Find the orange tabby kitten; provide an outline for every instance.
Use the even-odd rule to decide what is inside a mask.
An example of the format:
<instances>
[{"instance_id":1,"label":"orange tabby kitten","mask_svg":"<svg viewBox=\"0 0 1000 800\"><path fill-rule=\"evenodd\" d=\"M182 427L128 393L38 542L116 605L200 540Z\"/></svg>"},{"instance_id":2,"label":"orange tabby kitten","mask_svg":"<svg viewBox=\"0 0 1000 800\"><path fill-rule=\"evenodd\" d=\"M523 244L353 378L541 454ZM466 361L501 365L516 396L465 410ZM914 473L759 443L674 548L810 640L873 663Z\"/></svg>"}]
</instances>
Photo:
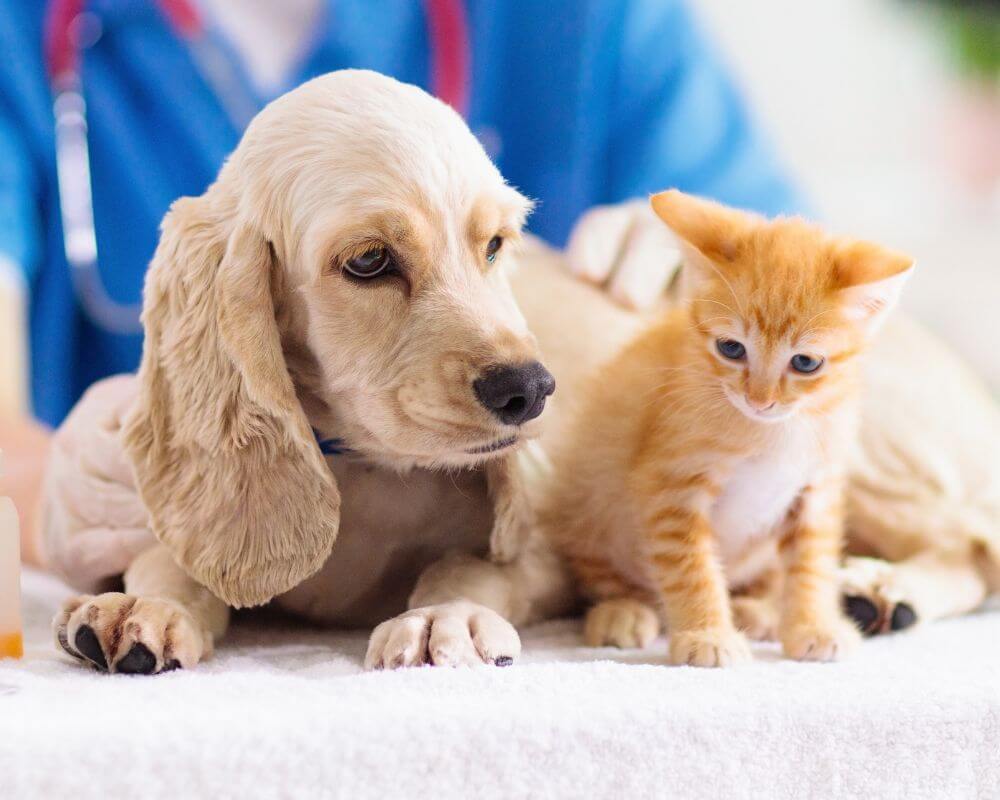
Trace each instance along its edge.
<instances>
[{"instance_id":1,"label":"orange tabby kitten","mask_svg":"<svg viewBox=\"0 0 1000 800\"><path fill-rule=\"evenodd\" d=\"M897 297L912 260L869 243L831 238L799 219L766 220L671 190L652 197L653 209L683 243L686 257L681 286L683 303L665 315L597 373L561 452L554 453L554 484L540 520L571 564L584 590L597 602L587 615L585 635L590 645L644 646L658 634L661 611L670 632L670 662L718 667L750 658L745 633L759 638L777 636L787 657L828 661L848 652L860 636L842 615L835 575L841 549L845 461L856 434L859 356ZM781 613L773 621L765 616L770 605L750 595L730 600L730 591L777 587L781 575Z\"/></svg>"}]
</instances>

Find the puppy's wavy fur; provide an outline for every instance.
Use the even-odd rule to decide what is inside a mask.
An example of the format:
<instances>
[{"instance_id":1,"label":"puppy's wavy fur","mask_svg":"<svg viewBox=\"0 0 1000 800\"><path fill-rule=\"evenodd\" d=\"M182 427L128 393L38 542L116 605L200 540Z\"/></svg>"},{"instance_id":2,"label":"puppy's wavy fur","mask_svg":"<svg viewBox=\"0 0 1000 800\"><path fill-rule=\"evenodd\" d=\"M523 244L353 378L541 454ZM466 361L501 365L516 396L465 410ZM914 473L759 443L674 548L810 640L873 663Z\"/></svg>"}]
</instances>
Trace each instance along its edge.
<instances>
[{"instance_id":1,"label":"puppy's wavy fur","mask_svg":"<svg viewBox=\"0 0 1000 800\"><path fill-rule=\"evenodd\" d=\"M517 635L504 616L518 622L538 615L530 590L514 591L513 585L530 581L554 608L569 596L552 559L527 557L532 520L522 469L541 421L506 422L482 403L475 382L496 368L534 362L539 352L511 291L508 274L531 203L505 182L456 112L418 89L368 71L342 71L313 80L267 106L249 126L239 146L202 197L178 199L166 217L145 286L145 346L134 403L108 403L108 394L134 391L128 380L95 388L68 422L59 441L87 441L91 433L74 428L78 420L97 418L119 447L102 469L119 474L132 468L142 511L160 545L132 561L125 573L126 593L74 599L56 621L57 639L69 653L114 670L161 671L173 662L189 667L208 652L225 627L225 608L258 605L278 596L284 606L323 622L367 624L420 605L430 609L378 630L371 665L506 660L518 654ZM48 491L48 554L70 577L88 575L86 589L97 589L102 575L82 566L70 539L84 529L92 543L115 535L99 515L57 513L60 481L80 471L68 444L56 460ZM348 263L376 247L392 253L392 268L375 280L362 280L347 271ZM352 453L327 459L320 453L315 436L342 439ZM127 408L112 419L86 408L101 403ZM550 564L550 579L537 579L537 563ZM343 510L337 483L350 487ZM494 256L487 245L498 236L502 243ZM451 550L464 554L432 565Z\"/></svg>"},{"instance_id":2,"label":"puppy's wavy fur","mask_svg":"<svg viewBox=\"0 0 1000 800\"><path fill-rule=\"evenodd\" d=\"M433 188L490 186L508 206L501 224L518 230L529 205L494 174L460 183L441 171L487 167L469 137L458 137L456 150L434 160L419 152L420 146L435 147L427 136L409 136L393 153L352 136L360 112L378 101L382 81L357 75L341 75L308 85L268 108L249 128L242 143L203 197L178 200L163 222L161 241L148 275L143 319L146 331L139 400L125 426L124 439L154 531L188 573L232 606L260 604L316 572L328 557L339 527L339 497L333 477L320 453L284 359L282 343L298 337L279 329L276 317L293 291L323 291L321 270L337 256L329 247L355 247L350 234L332 245L326 239L344 222L330 218L349 207L355 216L396 213L380 207L380 198L400 197L429 229L439 208L494 198L432 196ZM377 330L337 330L329 315L340 312L330 291L325 305L306 303L307 315L331 348L350 350L351 339L379 343ZM385 290L361 287L343 302L372 302L362 295L410 292L419 278L410 277L410 287ZM487 362L504 358L487 340L492 331L482 333ZM339 97L333 87L349 81L365 89ZM448 297L438 299L442 327L447 327ZM285 314L286 329L304 323L295 311ZM416 460L435 461L433 444ZM499 492L501 508L514 502L509 492ZM329 376L335 384L353 377L343 373ZM405 233L434 239L432 230ZM375 160L383 169L358 169ZM502 534L495 534L497 550L503 553ZM413 100L405 90L394 102ZM494 220L487 239L500 228ZM429 337L424 347L438 351Z\"/></svg>"}]
</instances>

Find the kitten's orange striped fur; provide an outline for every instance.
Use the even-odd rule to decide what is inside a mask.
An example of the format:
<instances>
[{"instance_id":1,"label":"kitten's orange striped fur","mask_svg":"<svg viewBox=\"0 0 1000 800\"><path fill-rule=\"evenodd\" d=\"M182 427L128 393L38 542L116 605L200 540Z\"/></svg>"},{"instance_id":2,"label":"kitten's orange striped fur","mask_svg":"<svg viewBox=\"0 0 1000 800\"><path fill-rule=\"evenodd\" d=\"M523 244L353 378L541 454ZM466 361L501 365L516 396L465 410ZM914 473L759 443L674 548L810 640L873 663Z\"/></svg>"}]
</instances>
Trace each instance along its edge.
<instances>
[{"instance_id":1,"label":"kitten's orange striped fur","mask_svg":"<svg viewBox=\"0 0 1000 800\"><path fill-rule=\"evenodd\" d=\"M843 485L847 450L854 440L858 395L858 357L893 303L912 265L909 259L869 243L835 239L797 218L769 221L670 190L652 198L653 208L685 246L682 300L597 373L562 450L554 454L554 485L540 519L570 562L585 592L597 602L588 614L584 633L590 645L644 646L658 634L661 613L669 627L671 663L711 666L730 664L750 657L744 633L757 637L778 636L788 657L829 661L854 647L859 633L842 617L835 579L843 529ZM760 593L783 590L781 616L770 620ZM792 367L795 355L798 367L822 366L807 375Z\"/></svg>"}]
</instances>

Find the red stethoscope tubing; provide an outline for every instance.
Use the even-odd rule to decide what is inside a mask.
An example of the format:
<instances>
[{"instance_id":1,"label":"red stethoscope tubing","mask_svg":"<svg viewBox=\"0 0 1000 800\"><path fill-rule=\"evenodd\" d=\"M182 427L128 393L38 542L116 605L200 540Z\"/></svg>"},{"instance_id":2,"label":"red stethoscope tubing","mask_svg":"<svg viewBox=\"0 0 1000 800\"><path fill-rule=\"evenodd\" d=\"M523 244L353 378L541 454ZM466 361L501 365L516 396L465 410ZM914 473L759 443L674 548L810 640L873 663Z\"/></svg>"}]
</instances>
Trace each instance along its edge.
<instances>
[{"instance_id":1,"label":"red stethoscope tubing","mask_svg":"<svg viewBox=\"0 0 1000 800\"><path fill-rule=\"evenodd\" d=\"M469 69L470 49L465 3L461 0L425 0L431 58L430 88L435 95L465 116L468 110L470 91ZM45 22L45 60L50 82L56 87L79 82L81 49L76 41L74 26L85 6L85 0L50 0ZM190 42L204 33L204 23L198 10L187 0L156 0L157 6L180 38Z\"/></svg>"},{"instance_id":2,"label":"red stethoscope tubing","mask_svg":"<svg viewBox=\"0 0 1000 800\"><path fill-rule=\"evenodd\" d=\"M139 334L142 329L140 320L141 304L121 304L108 294L98 267L97 245L93 214L93 193L90 175L86 112L81 83L82 48L79 39L86 0L50 0L44 22L44 58L53 96L57 173L65 252L75 293L82 309L94 323L106 330L126 335ZM435 95L466 117L470 98L470 45L464 0L424 0L428 25L430 57L430 88ZM156 0L156 5L177 35L188 44L196 61L206 39L204 23L198 11L189 0ZM224 96L221 86L231 82L224 76L207 75L227 112L237 105L238 113L230 113L236 123L248 110Z\"/></svg>"},{"instance_id":3,"label":"red stethoscope tubing","mask_svg":"<svg viewBox=\"0 0 1000 800\"><path fill-rule=\"evenodd\" d=\"M470 75L470 45L464 0L425 0L429 31L431 66L430 87L435 96L450 105L467 119L471 92Z\"/></svg>"}]
</instances>

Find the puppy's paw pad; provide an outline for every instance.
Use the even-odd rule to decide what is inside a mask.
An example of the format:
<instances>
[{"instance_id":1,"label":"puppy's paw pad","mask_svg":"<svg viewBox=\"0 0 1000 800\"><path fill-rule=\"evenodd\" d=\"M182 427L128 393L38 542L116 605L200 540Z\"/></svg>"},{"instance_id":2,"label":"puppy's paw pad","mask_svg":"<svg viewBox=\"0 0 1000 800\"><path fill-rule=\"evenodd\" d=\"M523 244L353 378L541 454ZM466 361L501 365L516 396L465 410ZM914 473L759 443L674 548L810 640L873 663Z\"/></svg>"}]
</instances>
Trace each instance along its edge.
<instances>
[{"instance_id":1,"label":"puppy's paw pad","mask_svg":"<svg viewBox=\"0 0 1000 800\"><path fill-rule=\"evenodd\" d=\"M751 660L752 656L747 640L744 635L734 629L713 628L675 632L670 634L669 649L669 659L671 664L707 667L721 667L737 665Z\"/></svg>"},{"instance_id":2,"label":"puppy's paw pad","mask_svg":"<svg viewBox=\"0 0 1000 800\"><path fill-rule=\"evenodd\" d=\"M67 602L52 622L57 643L69 655L101 671L128 674L152 674L196 665L208 647L206 637L192 616L179 605L169 600L153 598L138 598L120 593L107 593L97 596L82 596Z\"/></svg>"},{"instance_id":3,"label":"puppy's paw pad","mask_svg":"<svg viewBox=\"0 0 1000 800\"><path fill-rule=\"evenodd\" d=\"M660 634L660 621L657 613L652 607L640 601L629 598L619 598L599 602L587 612L584 627L584 639L588 647L645 648Z\"/></svg>"},{"instance_id":4,"label":"puppy's paw pad","mask_svg":"<svg viewBox=\"0 0 1000 800\"><path fill-rule=\"evenodd\" d=\"M890 629L893 631L903 630L912 626L917 622L917 614L910 604L903 602L898 602L894 608L890 617Z\"/></svg>"},{"instance_id":5,"label":"puppy's paw pad","mask_svg":"<svg viewBox=\"0 0 1000 800\"><path fill-rule=\"evenodd\" d=\"M494 611L478 604L462 601L457 601L412 610L380 624L372 633L365 659L365 669L390 669L427 664L441 666L470 666L480 664L509 666L520 653L520 639L514 627Z\"/></svg>"},{"instance_id":6,"label":"puppy's paw pad","mask_svg":"<svg viewBox=\"0 0 1000 800\"><path fill-rule=\"evenodd\" d=\"M860 634L853 624L845 620L838 620L833 622L802 624L795 625L781 632L782 649L786 657L804 661L835 661L850 655L857 647L860 642Z\"/></svg>"}]
</instances>

